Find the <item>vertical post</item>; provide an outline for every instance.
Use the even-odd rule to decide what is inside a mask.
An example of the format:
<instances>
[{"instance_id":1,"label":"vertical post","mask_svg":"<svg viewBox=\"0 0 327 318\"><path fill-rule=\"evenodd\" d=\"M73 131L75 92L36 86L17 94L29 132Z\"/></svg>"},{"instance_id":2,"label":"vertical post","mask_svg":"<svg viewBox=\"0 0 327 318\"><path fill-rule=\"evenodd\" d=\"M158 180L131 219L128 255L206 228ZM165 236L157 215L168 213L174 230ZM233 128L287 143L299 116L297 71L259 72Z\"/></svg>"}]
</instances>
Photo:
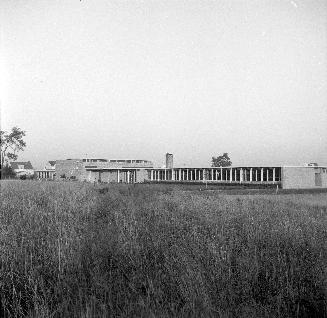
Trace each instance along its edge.
<instances>
[{"instance_id":1,"label":"vertical post","mask_svg":"<svg viewBox=\"0 0 327 318\"><path fill-rule=\"evenodd\" d=\"M190 170L186 169L186 179L188 182L189 179L189 175L188 177L189 171Z\"/></svg>"},{"instance_id":2,"label":"vertical post","mask_svg":"<svg viewBox=\"0 0 327 318\"><path fill-rule=\"evenodd\" d=\"M232 168L230 168L230 182L232 182Z\"/></svg>"},{"instance_id":3,"label":"vertical post","mask_svg":"<svg viewBox=\"0 0 327 318\"><path fill-rule=\"evenodd\" d=\"M275 183L275 168L273 168L273 183Z\"/></svg>"},{"instance_id":4,"label":"vertical post","mask_svg":"<svg viewBox=\"0 0 327 318\"><path fill-rule=\"evenodd\" d=\"M203 173L202 180L204 181L206 178L205 173L205 169L203 169Z\"/></svg>"},{"instance_id":5,"label":"vertical post","mask_svg":"<svg viewBox=\"0 0 327 318\"><path fill-rule=\"evenodd\" d=\"M252 182L252 168L250 168L250 180L248 181Z\"/></svg>"},{"instance_id":6,"label":"vertical post","mask_svg":"<svg viewBox=\"0 0 327 318\"><path fill-rule=\"evenodd\" d=\"M234 173L234 181L237 182L237 168L235 168Z\"/></svg>"},{"instance_id":7,"label":"vertical post","mask_svg":"<svg viewBox=\"0 0 327 318\"><path fill-rule=\"evenodd\" d=\"M167 178L167 169L165 169L164 174L164 179L166 182Z\"/></svg>"},{"instance_id":8,"label":"vertical post","mask_svg":"<svg viewBox=\"0 0 327 318\"><path fill-rule=\"evenodd\" d=\"M261 180L260 180L262 184L263 180L263 168L261 168Z\"/></svg>"},{"instance_id":9,"label":"vertical post","mask_svg":"<svg viewBox=\"0 0 327 318\"><path fill-rule=\"evenodd\" d=\"M183 180L182 179L182 173L180 168L179 170L179 181Z\"/></svg>"},{"instance_id":10,"label":"vertical post","mask_svg":"<svg viewBox=\"0 0 327 318\"><path fill-rule=\"evenodd\" d=\"M240 172L240 183L244 182L243 181L243 170L241 167Z\"/></svg>"},{"instance_id":11,"label":"vertical post","mask_svg":"<svg viewBox=\"0 0 327 318\"><path fill-rule=\"evenodd\" d=\"M221 177L220 175L220 178L222 182L223 180L223 168L220 168Z\"/></svg>"},{"instance_id":12,"label":"vertical post","mask_svg":"<svg viewBox=\"0 0 327 318\"><path fill-rule=\"evenodd\" d=\"M120 176L119 169L117 169L117 182L118 184L120 180ZM152 172L154 171L151 171L151 175L152 177ZM150 179L153 180L153 178Z\"/></svg>"},{"instance_id":13,"label":"vertical post","mask_svg":"<svg viewBox=\"0 0 327 318\"><path fill-rule=\"evenodd\" d=\"M175 172L173 168L171 169L172 177L173 182L175 179Z\"/></svg>"}]
</instances>

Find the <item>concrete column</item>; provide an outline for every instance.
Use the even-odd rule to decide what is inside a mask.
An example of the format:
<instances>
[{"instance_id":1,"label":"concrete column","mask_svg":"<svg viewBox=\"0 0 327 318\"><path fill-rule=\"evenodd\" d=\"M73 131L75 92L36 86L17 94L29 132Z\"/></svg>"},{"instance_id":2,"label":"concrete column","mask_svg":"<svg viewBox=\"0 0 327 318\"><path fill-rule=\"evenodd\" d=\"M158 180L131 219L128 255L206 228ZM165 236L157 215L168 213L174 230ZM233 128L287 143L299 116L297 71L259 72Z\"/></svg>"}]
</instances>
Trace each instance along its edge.
<instances>
[{"instance_id":1,"label":"concrete column","mask_svg":"<svg viewBox=\"0 0 327 318\"><path fill-rule=\"evenodd\" d=\"M119 183L120 179L120 174L118 168L117 170L117 183ZM151 171L151 178L153 176L152 173L154 171ZM150 179L153 180L153 178Z\"/></svg>"},{"instance_id":2,"label":"concrete column","mask_svg":"<svg viewBox=\"0 0 327 318\"><path fill-rule=\"evenodd\" d=\"M250 182L252 182L252 168L250 168Z\"/></svg>"},{"instance_id":3,"label":"concrete column","mask_svg":"<svg viewBox=\"0 0 327 318\"><path fill-rule=\"evenodd\" d=\"M237 169L235 169L234 172L234 177L236 183L237 180Z\"/></svg>"},{"instance_id":4,"label":"concrete column","mask_svg":"<svg viewBox=\"0 0 327 318\"><path fill-rule=\"evenodd\" d=\"M263 182L263 168L261 168L261 180L259 181Z\"/></svg>"},{"instance_id":5,"label":"concrete column","mask_svg":"<svg viewBox=\"0 0 327 318\"><path fill-rule=\"evenodd\" d=\"M258 179L258 171L256 168L255 173L255 180L257 183Z\"/></svg>"},{"instance_id":6,"label":"concrete column","mask_svg":"<svg viewBox=\"0 0 327 318\"><path fill-rule=\"evenodd\" d=\"M275 176L276 178L275 172L275 168L273 168L273 183L275 183L275 178L276 180Z\"/></svg>"},{"instance_id":7,"label":"concrete column","mask_svg":"<svg viewBox=\"0 0 327 318\"><path fill-rule=\"evenodd\" d=\"M175 173L174 169L171 169L172 177L173 182L175 179Z\"/></svg>"},{"instance_id":8,"label":"concrete column","mask_svg":"<svg viewBox=\"0 0 327 318\"><path fill-rule=\"evenodd\" d=\"M167 170L165 168L164 173L164 179L166 182L167 178Z\"/></svg>"},{"instance_id":9,"label":"concrete column","mask_svg":"<svg viewBox=\"0 0 327 318\"><path fill-rule=\"evenodd\" d=\"M266 168L266 180L268 183L269 179L269 168Z\"/></svg>"},{"instance_id":10,"label":"concrete column","mask_svg":"<svg viewBox=\"0 0 327 318\"><path fill-rule=\"evenodd\" d=\"M231 167L230 170L230 182L232 182L232 172L233 172Z\"/></svg>"},{"instance_id":11,"label":"concrete column","mask_svg":"<svg viewBox=\"0 0 327 318\"><path fill-rule=\"evenodd\" d=\"M178 180L181 181L182 179L182 173L180 168L179 171L179 175Z\"/></svg>"},{"instance_id":12,"label":"concrete column","mask_svg":"<svg viewBox=\"0 0 327 318\"><path fill-rule=\"evenodd\" d=\"M205 170L206 169L203 169L203 173L202 180L205 180L206 179Z\"/></svg>"},{"instance_id":13,"label":"concrete column","mask_svg":"<svg viewBox=\"0 0 327 318\"><path fill-rule=\"evenodd\" d=\"M189 169L187 169L186 172L186 180L189 180L189 175L188 177L189 171Z\"/></svg>"},{"instance_id":14,"label":"concrete column","mask_svg":"<svg viewBox=\"0 0 327 318\"><path fill-rule=\"evenodd\" d=\"M244 182L243 181L243 170L241 167L240 172L240 183ZM245 169L245 171L246 171L246 170Z\"/></svg>"}]
</instances>

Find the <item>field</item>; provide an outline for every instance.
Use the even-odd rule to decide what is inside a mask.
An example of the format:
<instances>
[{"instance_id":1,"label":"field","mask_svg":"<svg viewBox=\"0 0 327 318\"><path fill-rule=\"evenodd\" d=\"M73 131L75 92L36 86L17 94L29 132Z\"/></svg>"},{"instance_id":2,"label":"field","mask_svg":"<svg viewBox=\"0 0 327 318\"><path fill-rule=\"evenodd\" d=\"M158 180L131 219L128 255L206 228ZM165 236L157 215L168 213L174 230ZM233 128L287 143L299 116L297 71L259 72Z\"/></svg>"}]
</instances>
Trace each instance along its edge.
<instances>
[{"instance_id":1,"label":"field","mask_svg":"<svg viewBox=\"0 0 327 318\"><path fill-rule=\"evenodd\" d=\"M85 183L17 181L2 181L1 185L0 240L1 247L0 264L0 316L7 317L256 317L327 317L327 193L285 193L235 192L192 189L180 187L153 185L121 185L93 186Z\"/></svg>"}]
</instances>

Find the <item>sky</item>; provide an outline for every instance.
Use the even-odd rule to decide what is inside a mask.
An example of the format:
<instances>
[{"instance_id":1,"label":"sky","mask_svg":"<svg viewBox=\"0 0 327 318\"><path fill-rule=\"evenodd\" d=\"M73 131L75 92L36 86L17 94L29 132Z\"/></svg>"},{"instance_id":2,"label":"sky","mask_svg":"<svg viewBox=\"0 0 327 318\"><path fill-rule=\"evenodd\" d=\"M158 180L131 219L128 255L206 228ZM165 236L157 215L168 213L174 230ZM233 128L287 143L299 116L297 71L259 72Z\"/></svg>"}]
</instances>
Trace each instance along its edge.
<instances>
[{"instance_id":1,"label":"sky","mask_svg":"<svg viewBox=\"0 0 327 318\"><path fill-rule=\"evenodd\" d=\"M0 72L1 76L1 130L9 130L15 125L26 131L27 148L18 156L20 161L30 160L35 167L40 168L49 160L90 157L109 158L131 158L152 160L158 166L164 165L165 152L174 153L174 166L209 166L213 156L228 152L234 165L299 165L311 162L327 165L327 0L268 0L171 1L111 0L32 0L1 0Z\"/></svg>"}]
</instances>

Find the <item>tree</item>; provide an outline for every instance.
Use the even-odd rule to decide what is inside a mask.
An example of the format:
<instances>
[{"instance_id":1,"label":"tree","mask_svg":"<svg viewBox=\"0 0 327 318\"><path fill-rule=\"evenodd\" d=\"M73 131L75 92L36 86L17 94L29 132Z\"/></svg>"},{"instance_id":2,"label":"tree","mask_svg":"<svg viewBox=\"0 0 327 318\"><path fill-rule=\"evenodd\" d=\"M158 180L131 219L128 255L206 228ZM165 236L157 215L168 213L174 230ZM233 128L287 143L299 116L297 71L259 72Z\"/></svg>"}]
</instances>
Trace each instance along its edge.
<instances>
[{"instance_id":1,"label":"tree","mask_svg":"<svg viewBox=\"0 0 327 318\"><path fill-rule=\"evenodd\" d=\"M26 135L25 131L24 131L17 127L13 127L11 131L12 132L7 133L6 131L1 131L0 129L0 135L1 157L1 167L3 167L5 163L8 163L8 161L13 160L13 161L17 160L18 156L17 154L19 151L23 151L26 146L26 142L22 139Z\"/></svg>"},{"instance_id":2,"label":"tree","mask_svg":"<svg viewBox=\"0 0 327 318\"><path fill-rule=\"evenodd\" d=\"M232 163L229 157L228 153L223 153L223 155L216 157L212 157L211 167L227 167L232 165Z\"/></svg>"}]
</instances>

